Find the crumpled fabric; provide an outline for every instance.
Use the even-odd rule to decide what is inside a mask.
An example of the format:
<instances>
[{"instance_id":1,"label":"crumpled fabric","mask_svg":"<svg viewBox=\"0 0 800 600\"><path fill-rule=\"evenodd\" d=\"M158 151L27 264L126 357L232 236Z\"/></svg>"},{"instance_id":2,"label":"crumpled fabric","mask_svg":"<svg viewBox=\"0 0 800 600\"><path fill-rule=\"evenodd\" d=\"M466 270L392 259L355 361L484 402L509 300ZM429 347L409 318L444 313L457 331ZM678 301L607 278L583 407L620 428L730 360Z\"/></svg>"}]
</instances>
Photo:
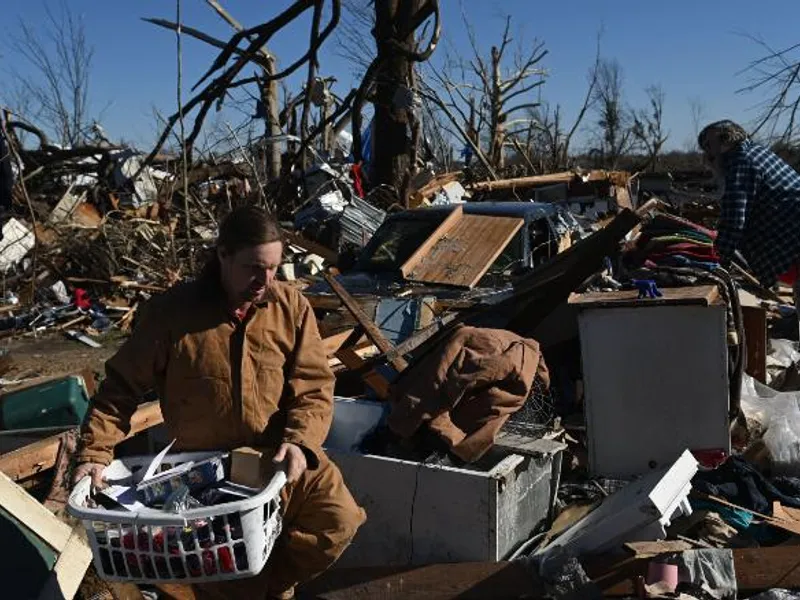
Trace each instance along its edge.
<instances>
[{"instance_id":1,"label":"crumpled fabric","mask_svg":"<svg viewBox=\"0 0 800 600\"><path fill-rule=\"evenodd\" d=\"M697 490L709 495L720 497L741 507L760 513L768 515L772 515L772 504L774 500L779 500L782 505L800 509L800 497L788 495L781 490L789 488L785 479L780 479L781 489L763 476L752 464L739 457L732 457L713 471L698 472L692 480L692 486Z\"/></svg>"},{"instance_id":2,"label":"crumpled fabric","mask_svg":"<svg viewBox=\"0 0 800 600\"><path fill-rule=\"evenodd\" d=\"M390 396L391 410L387 423L391 431L402 438L410 438L424 425L456 456L467 463L477 461L491 448L498 432L512 414L521 408L527 399L537 376L549 387L549 374L537 342L506 330L462 326L458 328L435 350L412 367L393 385Z\"/></svg>"},{"instance_id":3,"label":"crumpled fabric","mask_svg":"<svg viewBox=\"0 0 800 600\"><path fill-rule=\"evenodd\" d=\"M686 551L677 555L676 561L679 571L679 580L697 586L717 600L737 600L737 586L732 549L703 549L701 550Z\"/></svg>"}]
</instances>

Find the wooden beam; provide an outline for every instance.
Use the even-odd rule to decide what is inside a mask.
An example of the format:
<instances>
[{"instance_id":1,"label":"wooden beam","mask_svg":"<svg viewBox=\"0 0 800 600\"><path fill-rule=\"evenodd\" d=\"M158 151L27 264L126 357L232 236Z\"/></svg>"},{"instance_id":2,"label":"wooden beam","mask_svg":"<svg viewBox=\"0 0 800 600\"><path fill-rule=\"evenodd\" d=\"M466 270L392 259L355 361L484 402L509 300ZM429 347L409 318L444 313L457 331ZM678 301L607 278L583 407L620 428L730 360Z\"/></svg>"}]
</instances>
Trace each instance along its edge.
<instances>
[{"instance_id":1,"label":"wooden beam","mask_svg":"<svg viewBox=\"0 0 800 600\"><path fill-rule=\"evenodd\" d=\"M51 468L55 465L63 434L59 434L41 440L0 456L0 471L16 482ZM163 422L163 418L158 401L141 404L131 419L131 429L126 439L138 433Z\"/></svg>"},{"instance_id":2,"label":"wooden beam","mask_svg":"<svg viewBox=\"0 0 800 600\"><path fill-rule=\"evenodd\" d=\"M461 218L463 214L463 207L460 205L455 208L439 226L401 267L401 272L404 278L407 278L415 269L435 245L452 230Z\"/></svg>"},{"instance_id":3,"label":"wooden beam","mask_svg":"<svg viewBox=\"0 0 800 600\"><path fill-rule=\"evenodd\" d=\"M394 347L384 336L375 323L370 319L353 298L335 278L327 274L322 275L345 306L351 313L358 323L364 330L366 334L379 350L384 353L390 352ZM390 363L399 371L403 371L408 365L407 361L401 356L397 356Z\"/></svg>"},{"instance_id":4,"label":"wooden beam","mask_svg":"<svg viewBox=\"0 0 800 600\"><path fill-rule=\"evenodd\" d=\"M583 176L571 171L565 172L493 181L487 181L474 183L470 186L470 190L484 192L524 188L559 183L569 183L576 180L589 182L608 181L616 185L621 185L629 180L629 174L621 171L614 171L594 170Z\"/></svg>"}]
</instances>

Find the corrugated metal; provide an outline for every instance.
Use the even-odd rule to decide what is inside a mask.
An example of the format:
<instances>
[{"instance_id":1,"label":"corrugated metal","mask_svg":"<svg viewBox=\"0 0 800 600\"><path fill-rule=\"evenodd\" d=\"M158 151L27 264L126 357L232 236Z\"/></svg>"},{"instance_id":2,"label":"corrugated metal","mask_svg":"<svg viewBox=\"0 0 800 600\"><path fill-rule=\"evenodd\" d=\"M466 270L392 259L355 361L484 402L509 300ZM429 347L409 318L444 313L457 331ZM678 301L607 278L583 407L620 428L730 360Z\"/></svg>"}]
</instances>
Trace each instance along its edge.
<instances>
[{"instance_id":1,"label":"corrugated metal","mask_svg":"<svg viewBox=\"0 0 800 600\"><path fill-rule=\"evenodd\" d=\"M360 248L364 246L383 222L386 217L386 212L354 196L350 202L344 209L339 219L340 227L340 237L339 244L340 248L344 245L352 245Z\"/></svg>"}]
</instances>

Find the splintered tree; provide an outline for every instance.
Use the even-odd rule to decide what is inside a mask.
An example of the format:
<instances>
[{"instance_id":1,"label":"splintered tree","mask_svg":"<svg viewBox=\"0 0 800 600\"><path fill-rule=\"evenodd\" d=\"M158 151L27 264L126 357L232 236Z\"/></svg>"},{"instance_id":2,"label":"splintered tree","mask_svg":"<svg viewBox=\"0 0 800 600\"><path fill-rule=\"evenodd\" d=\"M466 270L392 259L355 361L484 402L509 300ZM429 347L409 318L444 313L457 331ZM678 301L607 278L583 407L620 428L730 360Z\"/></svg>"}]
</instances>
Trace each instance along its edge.
<instances>
[{"instance_id":1,"label":"splintered tree","mask_svg":"<svg viewBox=\"0 0 800 600\"><path fill-rule=\"evenodd\" d=\"M89 94L93 49L87 40L84 23L81 17L74 14L66 3L62 3L57 14L45 3L45 22L34 24L20 20L15 33L10 36L10 49L33 68L24 76L15 72L13 76L16 82L20 97L24 97L29 115L43 123L45 131L62 145L76 146L84 142L91 124L89 114Z\"/></svg>"},{"instance_id":2,"label":"splintered tree","mask_svg":"<svg viewBox=\"0 0 800 600\"><path fill-rule=\"evenodd\" d=\"M362 111L365 101L371 101L375 108L373 138L372 185L390 185L402 200L406 199L409 180L415 172L421 125L416 113L418 102L415 64L428 60L436 48L440 35L439 0L375 0L375 25L373 32L377 48L377 55L367 68L353 103L352 118L353 154L357 163L363 159L362 134ZM419 49L415 33L432 16L434 20L432 32L423 49Z\"/></svg>"},{"instance_id":3,"label":"splintered tree","mask_svg":"<svg viewBox=\"0 0 800 600\"><path fill-rule=\"evenodd\" d=\"M493 45L488 53L482 50L472 27L465 21L471 44L473 57L469 60L449 59L441 72L433 70L432 74L439 90L430 89L429 93L456 128L455 134L462 138L489 170L490 175L504 166L506 146L513 146L517 137L528 131L531 120L530 111L537 108L540 102L530 94L544 83L545 71L538 65L547 54L543 42L534 41L530 46L519 42L512 47L513 39L510 32L511 19L508 15L499 45Z\"/></svg>"},{"instance_id":4,"label":"splintered tree","mask_svg":"<svg viewBox=\"0 0 800 600\"><path fill-rule=\"evenodd\" d=\"M183 105L183 110L167 118L165 126L154 147L142 165L142 169L151 162L163 146L181 116L194 113L194 124L186 140L184 152L190 156L209 111L229 97L231 91L248 85L257 84L262 91L266 86L286 78L304 65L308 65L307 82L316 82L318 51L337 26L341 11L341 0L331 0L330 14L323 26L324 0L296 0L272 20L256 26L239 30L229 41L223 42L205 34L182 26L182 31L214 46L221 47L221 51L209 69L195 85L193 89L202 88ZM273 58L265 48L275 34L309 10L312 10L310 41L307 50L286 68L277 69ZM301 161L312 143L349 108L355 91L342 100L340 106L314 127L301 130L302 140L291 159L292 163ZM242 77L242 72L251 62L262 69L262 73L251 77ZM208 2L230 23L237 29L241 27L215 2ZM175 23L150 19L156 24L170 28L178 27ZM270 110L270 131L274 131L274 105ZM308 101L304 101L304 113L303 124L306 125Z\"/></svg>"},{"instance_id":5,"label":"splintered tree","mask_svg":"<svg viewBox=\"0 0 800 600\"><path fill-rule=\"evenodd\" d=\"M646 90L649 105L648 109L642 109L633 113L633 122L631 133L641 151L645 153L647 160L644 169L656 170L660 153L670 134L663 130L663 108L666 95L660 86L650 86Z\"/></svg>"}]
</instances>

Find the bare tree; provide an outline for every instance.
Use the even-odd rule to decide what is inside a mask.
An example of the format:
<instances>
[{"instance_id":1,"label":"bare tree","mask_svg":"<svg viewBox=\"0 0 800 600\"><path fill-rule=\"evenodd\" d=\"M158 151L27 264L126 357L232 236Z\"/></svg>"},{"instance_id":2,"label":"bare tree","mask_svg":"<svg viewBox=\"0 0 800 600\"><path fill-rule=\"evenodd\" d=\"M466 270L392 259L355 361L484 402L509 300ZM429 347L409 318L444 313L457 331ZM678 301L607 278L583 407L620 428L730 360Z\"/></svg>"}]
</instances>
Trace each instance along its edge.
<instances>
[{"instance_id":1,"label":"bare tree","mask_svg":"<svg viewBox=\"0 0 800 600\"><path fill-rule=\"evenodd\" d=\"M71 11L67 3L62 1L57 14L45 3L45 22L33 24L20 19L16 33L10 37L10 49L31 67L24 75L18 71L13 71L14 78L31 103L34 112L44 125L44 129L63 145L79 145L84 139L90 123L89 110L89 91L93 49L87 41L83 19Z\"/></svg>"},{"instance_id":2,"label":"bare tree","mask_svg":"<svg viewBox=\"0 0 800 600\"><path fill-rule=\"evenodd\" d=\"M599 147L593 151L600 154L604 165L612 169L617 168L620 158L631 149L632 138L629 112L625 105L623 90L624 80L622 68L617 59L604 59L599 62L595 92L596 96L596 108L598 119L597 124L599 128Z\"/></svg>"},{"instance_id":3,"label":"bare tree","mask_svg":"<svg viewBox=\"0 0 800 600\"><path fill-rule=\"evenodd\" d=\"M567 169L569 165L569 154L572 140L588 112L593 105L596 99L595 91L597 86L599 65L601 59L600 48L601 35L598 33L595 61L589 72L586 92L583 103L571 126L567 129L560 104L556 104L555 109L548 103L544 103L531 112L533 119L530 126L525 146L530 162L538 172L551 172Z\"/></svg>"},{"instance_id":4,"label":"bare tree","mask_svg":"<svg viewBox=\"0 0 800 600\"><path fill-rule=\"evenodd\" d=\"M375 25L375 19L374 0L342 0L342 19L336 34L335 47L334 53L351 64L354 76L362 78L374 55L374 42L370 34Z\"/></svg>"},{"instance_id":5,"label":"bare tree","mask_svg":"<svg viewBox=\"0 0 800 600\"><path fill-rule=\"evenodd\" d=\"M460 118L460 128L468 134L469 142L485 150L484 154L493 169L502 168L505 158L505 147L514 145L512 140L527 133L532 119L530 111L540 106L539 99L530 95L544 83L546 73L539 65L548 52L539 40L529 44L519 40L515 45L510 31L511 17L507 16L501 40L487 52L482 49L474 29L464 16L464 21L471 44L472 58L466 59L448 57L442 70L431 69L433 79L439 90L439 97L449 110Z\"/></svg>"},{"instance_id":6,"label":"bare tree","mask_svg":"<svg viewBox=\"0 0 800 600\"><path fill-rule=\"evenodd\" d=\"M800 109L800 43L776 50L761 38L746 36L760 46L765 55L755 60L739 73L748 75L749 83L737 92L742 93L752 93L757 92L765 95L766 99L759 104L760 114L752 130L753 134L760 133L771 140L786 143L793 143L798 136L798 109Z\"/></svg>"},{"instance_id":7,"label":"bare tree","mask_svg":"<svg viewBox=\"0 0 800 600\"><path fill-rule=\"evenodd\" d=\"M664 89L660 86L653 85L646 88L646 92L649 105L647 109L642 109L633 113L633 122L631 133L635 141L647 157L646 169L656 170L660 153L669 136L668 132L663 130L663 115L665 96Z\"/></svg>"}]
</instances>

